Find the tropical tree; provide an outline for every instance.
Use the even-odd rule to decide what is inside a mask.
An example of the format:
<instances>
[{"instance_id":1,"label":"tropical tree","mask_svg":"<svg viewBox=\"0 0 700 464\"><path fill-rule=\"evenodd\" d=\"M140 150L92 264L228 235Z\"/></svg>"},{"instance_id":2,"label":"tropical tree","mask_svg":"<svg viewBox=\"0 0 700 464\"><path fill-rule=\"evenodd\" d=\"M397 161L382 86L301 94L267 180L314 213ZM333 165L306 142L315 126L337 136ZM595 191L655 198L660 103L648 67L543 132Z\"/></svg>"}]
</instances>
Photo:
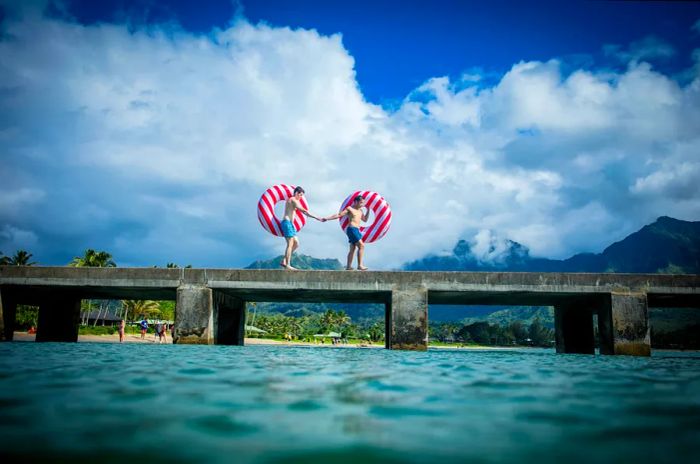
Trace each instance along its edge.
<instances>
[{"instance_id":1,"label":"tropical tree","mask_svg":"<svg viewBox=\"0 0 700 464\"><path fill-rule=\"evenodd\" d=\"M122 300L123 319L129 320L129 315L133 316L142 315L147 317L160 314L160 306L158 302L151 300Z\"/></svg>"},{"instance_id":2,"label":"tropical tree","mask_svg":"<svg viewBox=\"0 0 700 464\"><path fill-rule=\"evenodd\" d=\"M111 254L104 251L96 251L92 249L87 249L82 257L76 257L68 264L72 267L116 267L116 263L114 262Z\"/></svg>"},{"instance_id":3,"label":"tropical tree","mask_svg":"<svg viewBox=\"0 0 700 464\"><path fill-rule=\"evenodd\" d=\"M68 264L72 267L116 267L116 263L114 262L110 253L103 251L96 251L92 249L86 249L84 255L81 257L76 257ZM94 325L96 326L98 320L103 309L103 305L99 305L98 312ZM90 311L91 305L91 300L88 300L88 312Z\"/></svg>"},{"instance_id":4,"label":"tropical tree","mask_svg":"<svg viewBox=\"0 0 700 464\"><path fill-rule=\"evenodd\" d=\"M17 266L31 266L37 263L30 261L33 255L24 250L18 250L13 257L2 257L2 264Z\"/></svg>"},{"instance_id":5,"label":"tropical tree","mask_svg":"<svg viewBox=\"0 0 700 464\"><path fill-rule=\"evenodd\" d=\"M180 266L178 264L170 262L169 261L166 265L166 268L179 268ZM185 266L186 269L191 268L193 267L191 266L193 265L189 264Z\"/></svg>"},{"instance_id":6,"label":"tropical tree","mask_svg":"<svg viewBox=\"0 0 700 464\"><path fill-rule=\"evenodd\" d=\"M0 265L9 265L9 257L5 256L4 257L4 253L0 252Z\"/></svg>"},{"instance_id":7,"label":"tropical tree","mask_svg":"<svg viewBox=\"0 0 700 464\"><path fill-rule=\"evenodd\" d=\"M384 338L385 334L385 324L377 321L368 328L368 334L372 342L378 341Z\"/></svg>"}]
</instances>

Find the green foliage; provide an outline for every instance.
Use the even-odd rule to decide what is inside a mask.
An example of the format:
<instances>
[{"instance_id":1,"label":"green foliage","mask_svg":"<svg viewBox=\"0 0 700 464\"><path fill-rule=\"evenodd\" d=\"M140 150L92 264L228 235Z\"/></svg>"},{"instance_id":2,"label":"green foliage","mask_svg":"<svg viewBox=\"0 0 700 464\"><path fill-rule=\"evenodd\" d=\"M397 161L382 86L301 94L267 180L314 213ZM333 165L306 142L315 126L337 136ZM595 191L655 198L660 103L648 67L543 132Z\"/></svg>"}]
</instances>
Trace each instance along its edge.
<instances>
[{"instance_id":1,"label":"green foliage","mask_svg":"<svg viewBox=\"0 0 700 464\"><path fill-rule=\"evenodd\" d=\"M33 255L25 250L17 250L14 256L11 257L5 256L0 251L0 265L25 266L32 266L38 263L30 261Z\"/></svg>"},{"instance_id":2,"label":"green foliage","mask_svg":"<svg viewBox=\"0 0 700 464\"><path fill-rule=\"evenodd\" d=\"M122 308L124 312L124 320L132 320L136 318L145 317L149 318L162 315L159 302L151 300L122 300Z\"/></svg>"},{"instance_id":3,"label":"green foliage","mask_svg":"<svg viewBox=\"0 0 700 464\"><path fill-rule=\"evenodd\" d=\"M175 317L175 301L169 300L162 300L157 302L160 311L159 316L161 319L173 321Z\"/></svg>"},{"instance_id":4,"label":"green foliage","mask_svg":"<svg viewBox=\"0 0 700 464\"><path fill-rule=\"evenodd\" d=\"M464 324L448 322L429 323L429 335L431 339L443 343L472 343L485 346L509 346L513 345L530 346L551 346L554 336L553 330L544 326L539 319L535 319L528 327L520 321L513 321L506 325L492 324L485 321L480 321Z\"/></svg>"},{"instance_id":5,"label":"green foliage","mask_svg":"<svg viewBox=\"0 0 700 464\"><path fill-rule=\"evenodd\" d=\"M107 326L81 326L79 329L79 335L111 335L117 333L117 327Z\"/></svg>"},{"instance_id":6,"label":"green foliage","mask_svg":"<svg viewBox=\"0 0 700 464\"><path fill-rule=\"evenodd\" d=\"M39 308L36 306L21 305L17 305L16 316L15 328L21 330L26 330L32 327L37 327L38 323L38 314Z\"/></svg>"},{"instance_id":7,"label":"green foliage","mask_svg":"<svg viewBox=\"0 0 700 464\"><path fill-rule=\"evenodd\" d=\"M114 262L110 253L103 251L96 251L92 249L87 249L82 257L75 257L68 265L72 267L116 267L116 263Z\"/></svg>"}]
</instances>

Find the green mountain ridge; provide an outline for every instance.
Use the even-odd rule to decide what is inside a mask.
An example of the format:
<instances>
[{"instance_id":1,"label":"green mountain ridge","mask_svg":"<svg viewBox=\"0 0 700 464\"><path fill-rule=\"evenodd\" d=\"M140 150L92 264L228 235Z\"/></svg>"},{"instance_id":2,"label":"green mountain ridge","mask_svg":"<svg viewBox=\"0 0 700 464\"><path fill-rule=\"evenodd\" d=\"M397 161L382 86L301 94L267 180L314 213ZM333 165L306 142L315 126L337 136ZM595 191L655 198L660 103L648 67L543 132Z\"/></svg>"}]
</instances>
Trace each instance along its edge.
<instances>
[{"instance_id":1,"label":"green mountain ridge","mask_svg":"<svg viewBox=\"0 0 700 464\"><path fill-rule=\"evenodd\" d=\"M472 253L470 244L464 240L458 241L451 256L430 256L404 265L403 270L458 271L495 271L566 272L685 273L700 274L700 222L684 221L664 216L606 248L600 254L586 253L578 254L564 260L530 257L528 248L510 240L510 249L496 262L487 263L479 261ZM553 310L547 307L457 306L430 306L430 318L431 322L458 321L465 323L481 321L502 325L518 320L530 324L537 318L546 326L553 327ZM354 320L368 318L384 319L383 305L346 304L261 303L258 307L265 312L278 312L288 315L300 315L323 312L328 309L343 310ZM700 310L653 309L650 313L652 323L657 330L672 331L680 327L700 323ZM294 266L300 269L321 270L342 270L342 265L338 259L320 259L301 254L294 256ZM255 261L247 269L278 269L282 256L271 259Z\"/></svg>"}]
</instances>

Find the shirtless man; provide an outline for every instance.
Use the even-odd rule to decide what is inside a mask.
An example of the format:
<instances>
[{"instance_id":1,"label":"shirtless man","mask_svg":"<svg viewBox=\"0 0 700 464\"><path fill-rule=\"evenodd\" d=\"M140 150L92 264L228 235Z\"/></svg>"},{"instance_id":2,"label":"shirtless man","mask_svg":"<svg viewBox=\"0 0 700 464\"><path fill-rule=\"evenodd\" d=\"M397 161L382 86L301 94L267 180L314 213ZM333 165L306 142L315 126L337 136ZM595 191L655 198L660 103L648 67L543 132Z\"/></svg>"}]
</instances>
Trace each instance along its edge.
<instances>
[{"instance_id":1,"label":"shirtless man","mask_svg":"<svg viewBox=\"0 0 700 464\"><path fill-rule=\"evenodd\" d=\"M367 222L370 212L363 213L362 208L365 204L365 201L361 194L354 198L352 205L347 207L340 213L321 219L324 221L336 219L340 218L344 216L349 216L350 223L346 229L346 233L348 237L350 245L349 252L347 256L347 261L346 270L352 270L352 262L356 250L357 252L357 259L358 265L357 269L363 271L369 269L363 265L364 244L362 240L362 235L359 230L360 222Z\"/></svg>"},{"instance_id":2,"label":"shirtless man","mask_svg":"<svg viewBox=\"0 0 700 464\"><path fill-rule=\"evenodd\" d=\"M302 206L300 200L303 196L305 192L302 187L297 186L294 190L293 196L286 200L284 217L281 223L281 229L287 243L285 253L280 265L286 269L291 270L297 270L291 264L292 253L299 247L299 241L296 235L296 231L293 224L293 218L297 209L307 216L323 222L325 221L311 213Z\"/></svg>"}]
</instances>

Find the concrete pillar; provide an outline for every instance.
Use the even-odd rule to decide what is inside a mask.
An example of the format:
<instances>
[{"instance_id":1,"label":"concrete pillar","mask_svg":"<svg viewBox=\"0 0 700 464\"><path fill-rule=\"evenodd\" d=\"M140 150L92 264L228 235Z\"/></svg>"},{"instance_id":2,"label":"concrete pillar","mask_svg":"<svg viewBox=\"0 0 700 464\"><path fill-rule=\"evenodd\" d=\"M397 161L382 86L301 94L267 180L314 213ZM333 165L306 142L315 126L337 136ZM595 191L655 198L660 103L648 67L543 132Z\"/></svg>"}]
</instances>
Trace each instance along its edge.
<instances>
[{"instance_id":1,"label":"concrete pillar","mask_svg":"<svg viewBox=\"0 0 700 464\"><path fill-rule=\"evenodd\" d=\"M593 318L592 308L589 303L584 301L577 301L574 300L554 306L555 316L555 327L556 349L556 353L568 353L591 354L595 354L594 341Z\"/></svg>"},{"instance_id":2,"label":"concrete pillar","mask_svg":"<svg viewBox=\"0 0 700 464\"><path fill-rule=\"evenodd\" d=\"M0 341L12 341L16 318L16 313L17 303L9 291L5 290L0 290Z\"/></svg>"},{"instance_id":3,"label":"concrete pillar","mask_svg":"<svg viewBox=\"0 0 700 464\"><path fill-rule=\"evenodd\" d=\"M175 312L175 333L173 343L180 344L214 344L213 303L212 290L204 286L192 285L181 285L177 290L177 296Z\"/></svg>"},{"instance_id":4,"label":"concrete pillar","mask_svg":"<svg viewBox=\"0 0 700 464\"><path fill-rule=\"evenodd\" d=\"M609 298L599 310L598 318L600 341L600 354L645 356L650 356L651 352L647 297L646 293L619 292L611 294Z\"/></svg>"},{"instance_id":5,"label":"concrete pillar","mask_svg":"<svg viewBox=\"0 0 700 464\"><path fill-rule=\"evenodd\" d=\"M215 329L214 332L214 343L218 345L244 345L245 329L245 313L246 303L245 301L225 294L219 291L213 291L214 312L213 317Z\"/></svg>"},{"instance_id":6,"label":"concrete pillar","mask_svg":"<svg viewBox=\"0 0 700 464\"><path fill-rule=\"evenodd\" d=\"M392 289L391 301L387 304L386 345L387 349L418 350L426 350L428 339L428 295L426 287L416 288L396 288Z\"/></svg>"},{"instance_id":7,"label":"concrete pillar","mask_svg":"<svg viewBox=\"0 0 700 464\"><path fill-rule=\"evenodd\" d=\"M81 300L79 296L73 293L60 291L54 291L40 301L36 339L37 342L77 342L79 329Z\"/></svg>"}]
</instances>

